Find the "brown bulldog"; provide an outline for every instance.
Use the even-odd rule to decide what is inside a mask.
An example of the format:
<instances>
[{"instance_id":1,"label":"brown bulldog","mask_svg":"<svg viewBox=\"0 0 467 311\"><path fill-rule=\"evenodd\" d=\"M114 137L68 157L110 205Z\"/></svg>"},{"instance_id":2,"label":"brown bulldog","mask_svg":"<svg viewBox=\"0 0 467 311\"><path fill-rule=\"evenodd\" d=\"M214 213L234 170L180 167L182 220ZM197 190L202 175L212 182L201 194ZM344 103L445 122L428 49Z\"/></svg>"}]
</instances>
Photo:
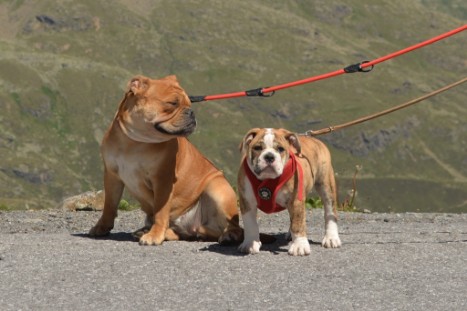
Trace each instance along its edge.
<instances>
[{"instance_id":1,"label":"brown bulldog","mask_svg":"<svg viewBox=\"0 0 467 311\"><path fill-rule=\"evenodd\" d=\"M241 242L243 232L239 225L236 194L221 172L194 147L185 137L192 133L197 125L189 98L177 81L175 75L158 80L138 76L129 81L129 88L120 104L114 119L103 139L101 150L104 163L104 178L105 200L103 214L95 226L90 230L89 235L94 237L107 235L114 226L114 220L117 216L117 209L124 187L140 202L142 210L146 213L146 225L138 234L140 245L159 245L165 240L192 239L217 240L221 243Z\"/></svg>"},{"instance_id":2,"label":"brown bulldog","mask_svg":"<svg viewBox=\"0 0 467 311\"><path fill-rule=\"evenodd\" d=\"M291 220L289 231L291 241L288 252L290 255L301 256L310 254L310 247L306 230L306 218L305 203L306 195L315 187L324 205L325 233L322 246L329 248L341 247L341 243L338 233L336 209L337 205L336 187L330 153L324 144L319 140L309 137L299 136L284 129L264 129L254 128L247 133L240 147L243 155L238 177L238 187L240 198L240 206L244 227L244 241L239 247L240 251L253 254L259 252L261 245L256 217L258 208L267 213L272 213L287 209Z\"/></svg>"}]
</instances>

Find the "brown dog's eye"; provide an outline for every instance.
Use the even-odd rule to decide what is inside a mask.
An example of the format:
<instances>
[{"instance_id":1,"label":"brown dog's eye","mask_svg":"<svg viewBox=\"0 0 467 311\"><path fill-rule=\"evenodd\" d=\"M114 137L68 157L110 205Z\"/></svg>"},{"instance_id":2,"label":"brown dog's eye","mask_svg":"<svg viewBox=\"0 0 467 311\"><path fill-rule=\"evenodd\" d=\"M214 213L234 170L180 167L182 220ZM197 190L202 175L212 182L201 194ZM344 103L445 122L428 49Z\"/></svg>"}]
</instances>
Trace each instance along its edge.
<instances>
[{"instance_id":1,"label":"brown dog's eye","mask_svg":"<svg viewBox=\"0 0 467 311\"><path fill-rule=\"evenodd\" d=\"M280 153L282 153L286 150L284 148L279 146L277 149Z\"/></svg>"},{"instance_id":2,"label":"brown dog's eye","mask_svg":"<svg viewBox=\"0 0 467 311\"><path fill-rule=\"evenodd\" d=\"M257 145L252 148L252 149L256 151L262 151L262 149L263 149L261 145Z\"/></svg>"}]
</instances>

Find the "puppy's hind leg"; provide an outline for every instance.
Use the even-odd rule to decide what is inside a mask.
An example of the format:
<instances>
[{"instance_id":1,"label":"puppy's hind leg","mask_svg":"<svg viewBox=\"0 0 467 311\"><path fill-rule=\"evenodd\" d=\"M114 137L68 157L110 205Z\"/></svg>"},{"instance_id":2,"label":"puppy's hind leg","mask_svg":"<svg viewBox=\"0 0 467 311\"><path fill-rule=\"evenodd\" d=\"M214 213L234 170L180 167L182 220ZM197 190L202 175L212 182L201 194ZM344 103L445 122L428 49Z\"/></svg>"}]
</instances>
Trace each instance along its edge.
<instances>
[{"instance_id":1,"label":"puppy's hind leg","mask_svg":"<svg viewBox=\"0 0 467 311\"><path fill-rule=\"evenodd\" d=\"M325 235L322 242L322 246L326 248L337 248L341 246L341 241L339 237L338 231L337 220L337 194L336 185L332 166L323 177L324 177L322 181L318 181L316 185L316 189L322 200L324 207L325 229Z\"/></svg>"}]
</instances>

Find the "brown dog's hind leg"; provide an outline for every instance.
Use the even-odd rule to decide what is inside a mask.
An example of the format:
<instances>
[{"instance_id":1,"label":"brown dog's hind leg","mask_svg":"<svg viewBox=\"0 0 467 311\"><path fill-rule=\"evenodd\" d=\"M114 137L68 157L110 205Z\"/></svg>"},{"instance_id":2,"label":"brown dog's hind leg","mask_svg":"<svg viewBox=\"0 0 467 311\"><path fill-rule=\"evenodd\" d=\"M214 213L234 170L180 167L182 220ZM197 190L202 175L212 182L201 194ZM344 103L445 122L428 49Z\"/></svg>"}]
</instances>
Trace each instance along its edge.
<instances>
[{"instance_id":1,"label":"brown dog's hind leg","mask_svg":"<svg viewBox=\"0 0 467 311\"><path fill-rule=\"evenodd\" d=\"M220 231L213 230L208 227L204 226L200 226L197 230L196 235L197 233L197 240L208 241L214 242L218 241L220 233L218 232Z\"/></svg>"},{"instance_id":2,"label":"brown dog's hind leg","mask_svg":"<svg viewBox=\"0 0 467 311\"><path fill-rule=\"evenodd\" d=\"M145 226L141 228L133 232L132 231L132 236L137 240L139 241L140 238L150 230L150 227L146 226Z\"/></svg>"},{"instance_id":3,"label":"brown dog's hind leg","mask_svg":"<svg viewBox=\"0 0 467 311\"><path fill-rule=\"evenodd\" d=\"M240 226L239 221L239 212L237 206L237 200L235 192L227 181L222 175L210 181L206 187L201 199L202 199L202 208L207 210L203 210L203 218L202 223L205 228L211 231L211 236L217 239L219 243L224 245L229 244L239 244L243 239L243 230Z\"/></svg>"},{"instance_id":4,"label":"brown dog's hind leg","mask_svg":"<svg viewBox=\"0 0 467 311\"><path fill-rule=\"evenodd\" d=\"M166 232L165 233L165 241L176 241L180 240L180 236L173 230L171 228L167 228Z\"/></svg>"}]
</instances>

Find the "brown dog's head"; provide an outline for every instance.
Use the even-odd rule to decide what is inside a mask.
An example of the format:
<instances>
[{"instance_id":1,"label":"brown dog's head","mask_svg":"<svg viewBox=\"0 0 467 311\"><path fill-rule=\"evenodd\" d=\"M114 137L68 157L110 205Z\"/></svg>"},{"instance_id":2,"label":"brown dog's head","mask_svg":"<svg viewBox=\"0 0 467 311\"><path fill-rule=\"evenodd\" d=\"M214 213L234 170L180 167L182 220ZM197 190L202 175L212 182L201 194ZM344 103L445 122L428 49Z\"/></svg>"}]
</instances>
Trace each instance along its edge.
<instances>
[{"instance_id":1,"label":"brown dog's head","mask_svg":"<svg viewBox=\"0 0 467 311\"><path fill-rule=\"evenodd\" d=\"M196 124L196 120L192 109L190 100L185 92L180 86L175 76L168 76L159 80L155 80L142 76L135 76L129 83L129 89L120 105L117 117L121 127L128 137L137 141L149 143L157 143L169 140L178 136L187 136L195 130Z\"/></svg>"},{"instance_id":2,"label":"brown dog's head","mask_svg":"<svg viewBox=\"0 0 467 311\"><path fill-rule=\"evenodd\" d=\"M299 140L296 134L284 129L256 128L249 131L245 136L240 146L243 155L246 160L249 167L259 180L272 179L279 177L282 173L285 165L289 158L289 151L296 153L300 153L301 149Z\"/></svg>"}]
</instances>

